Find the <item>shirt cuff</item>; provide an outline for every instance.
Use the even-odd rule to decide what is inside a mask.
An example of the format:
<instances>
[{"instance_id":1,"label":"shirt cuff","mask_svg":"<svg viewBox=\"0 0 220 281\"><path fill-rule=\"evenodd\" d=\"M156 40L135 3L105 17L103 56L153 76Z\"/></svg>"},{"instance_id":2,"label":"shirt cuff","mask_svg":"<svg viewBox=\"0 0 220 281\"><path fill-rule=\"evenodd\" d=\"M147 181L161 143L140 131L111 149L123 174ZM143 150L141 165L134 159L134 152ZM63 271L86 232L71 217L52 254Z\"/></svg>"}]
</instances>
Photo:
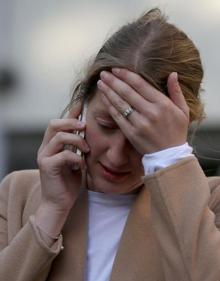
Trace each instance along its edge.
<instances>
[{"instance_id":1,"label":"shirt cuff","mask_svg":"<svg viewBox=\"0 0 220 281\"><path fill-rule=\"evenodd\" d=\"M159 170L163 168L165 168L173 164L174 164L180 160L185 158L189 156L193 156L192 152L193 150L191 146L186 142L185 144L178 146L168 148L163 150L148 154L145 154L142 158L142 163L144 167L145 175L150 175Z\"/></svg>"}]
</instances>

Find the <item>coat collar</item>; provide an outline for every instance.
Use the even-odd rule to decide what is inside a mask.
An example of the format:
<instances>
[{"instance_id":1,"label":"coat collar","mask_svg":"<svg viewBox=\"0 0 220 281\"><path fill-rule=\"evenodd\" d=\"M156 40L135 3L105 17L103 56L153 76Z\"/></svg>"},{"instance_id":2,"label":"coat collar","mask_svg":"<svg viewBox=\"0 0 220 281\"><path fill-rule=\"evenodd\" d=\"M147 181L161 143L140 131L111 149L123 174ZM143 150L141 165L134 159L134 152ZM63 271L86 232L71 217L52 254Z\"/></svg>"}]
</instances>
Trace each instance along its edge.
<instances>
[{"instance_id":1,"label":"coat collar","mask_svg":"<svg viewBox=\"0 0 220 281\"><path fill-rule=\"evenodd\" d=\"M85 269L86 264L87 244L88 222L88 195L86 190L83 190L80 195L75 205L72 209L69 215L62 232L63 234L63 244L64 248L53 262L48 281L59 281L63 280L84 281Z\"/></svg>"},{"instance_id":2,"label":"coat collar","mask_svg":"<svg viewBox=\"0 0 220 281\"><path fill-rule=\"evenodd\" d=\"M124 280L128 281L139 280L146 280L150 281L163 280L163 276L161 276L161 270L157 270L161 267L159 256L158 248L152 226L151 213L150 195L145 186L143 187L134 202L130 212L121 238L111 274L110 281L117 281ZM54 261L48 281L68 280L81 281L85 281L85 274L87 251L88 216L88 194L84 188L75 206L71 211L63 230L64 244L64 249Z\"/></svg>"},{"instance_id":3,"label":"coat collar","mask_svg":"<svg viewBox=\"0 0 220 281\"><path fill-rule=\"evenodd\" d=\"M139 193L133 205L129 215L120 241L119 246L113 266L110 281L115 281L124 280L128 281L139 280L150 280L154 281L159 280L164 280L159 269L161 266L158 256L158 248L152 228L150 201L150 195L145 186ZM78 200L74 208L72 209L67 221L63 230L64 244L64 249L54 261L48 281L68 280L79 281L84 281L85 279L86 256L87 242L88 208L88 195L86 190L84 190Z\"/></svg>"},{"instance_id":4,"label":"coat collar","mask_svg":"<svg viewBox=\"0 0 220 281\"><path fill-rule=\"evenodd\" d=\"M139 193L133 205L127 220L119 245L116 257L114 262L110 281L127 280L125 281L141 280L154 281L163 279L158 268L160 268L160 264L157 245L152 227L151 214L150 194L144 186Z\"/></svg>"}]
</instances>

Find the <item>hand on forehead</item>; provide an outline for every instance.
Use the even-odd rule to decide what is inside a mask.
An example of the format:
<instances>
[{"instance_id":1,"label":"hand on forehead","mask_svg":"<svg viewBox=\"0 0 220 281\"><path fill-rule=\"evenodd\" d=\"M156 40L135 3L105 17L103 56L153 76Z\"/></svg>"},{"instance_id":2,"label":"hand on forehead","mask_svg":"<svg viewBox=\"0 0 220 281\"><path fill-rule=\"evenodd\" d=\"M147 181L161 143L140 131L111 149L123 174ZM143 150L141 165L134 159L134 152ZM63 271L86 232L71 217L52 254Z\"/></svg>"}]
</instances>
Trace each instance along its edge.
<instances>
[{"instance_id":1,"label":"hand on forehead","mask_svg":"<svg viewBox=\"0 0 220 281\"><path fill-rule=\"evenodd\" d=\"M123 133L140 153L155 151L172 146L183 144L186 140L187 131L189 120L189 110L178 82L177 73L171 73L168 78L167 87L168 85L169 98L143 79L140 75L125 69L112 69L112 73L105 71L101 72L100 79L97 83L98 89L100 89L103 102L107 107L110 114L120 128ZM161 134L163 137L161 141Z\"/></svg>"}]
</instances>

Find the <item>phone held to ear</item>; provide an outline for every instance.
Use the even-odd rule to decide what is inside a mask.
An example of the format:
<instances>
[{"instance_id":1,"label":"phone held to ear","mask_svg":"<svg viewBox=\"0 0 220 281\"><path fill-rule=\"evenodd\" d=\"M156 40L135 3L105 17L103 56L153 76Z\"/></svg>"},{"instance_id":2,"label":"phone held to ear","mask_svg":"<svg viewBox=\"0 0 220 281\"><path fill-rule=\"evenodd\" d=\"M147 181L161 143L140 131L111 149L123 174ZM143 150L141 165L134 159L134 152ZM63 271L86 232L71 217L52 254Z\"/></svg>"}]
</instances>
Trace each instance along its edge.
<instances>
[{"instance_id":1,"label":"phone held to ear","mask_svg":"<svg viewBox=\"0 0 220 281\"><path fill-rule=\"evenodd\" d=\"M78 118L78 120L82 122L86 122L86 114L88 105L86 100L83 105L82 111ZM65 145L64 148L70 150L80 156L84 156L83 155L82 151L75 146L71 145ZM79 135L83 138L85 138L85 131L73 131L74 134ZM75 171L79 170L80 168L79 164L76 163L72 166L72 170Z\"/></svg>"}]
</instances>

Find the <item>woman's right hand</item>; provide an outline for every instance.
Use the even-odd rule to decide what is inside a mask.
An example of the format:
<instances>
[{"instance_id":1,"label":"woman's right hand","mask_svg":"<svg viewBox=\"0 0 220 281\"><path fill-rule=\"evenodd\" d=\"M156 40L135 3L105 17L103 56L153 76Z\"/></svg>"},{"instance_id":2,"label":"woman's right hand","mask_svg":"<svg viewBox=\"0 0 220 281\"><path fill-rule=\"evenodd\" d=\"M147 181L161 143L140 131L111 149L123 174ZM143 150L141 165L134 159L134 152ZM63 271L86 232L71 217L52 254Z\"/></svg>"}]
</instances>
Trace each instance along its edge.
<instances>
[{"instance_id":1,"label":"woman's right hand","mask_svg":"<svg viewBox=\"0 0 220 281\"><path fill-rule=\"evenodd\" d=\"M83 158L72 151L68 149L64 150L64 145L71 145L75 146L85 153L89 151L89 148L85 140L80 136L72 133L76 130L80 131L85 130L85 125L77 119L81 111L81 104L77 103L73 108L66 119L55 119L50 122L44 136L43 141L39 149L37 161L39 166L42 189L42 204L49 206L61 211L67 211L71 209L78 196L81 183L82 174L81 170L85 168L85 162ZM77 171L73 171L72 166L77 163L81 168Z\"/></svg>"},{"instance_id":2,"label":"woman's right hand","mask_svg":"<svg viewBox=\"0 0 220 281\"><path fill-rule=\"evenodd\" d=\"M78 148L85 153L89 151L89 148L85 140L79 135L73 134L73 131L81 131L85 130L85 124L76 120L81 111L81 104L77 103L72 109L66 119L56 119L51 121L46 131L41 145L38 152L38 156L37 160L40 172L41 186L41 202L35 214L35 221L37 226L41 229L41 233L46 243L50 246L54 243L54 239L60 234L68 216L69 212L73 206L79 194L82 178L82 170L85 166L85 162L83 158L70 150L64 150L64 145L72 145ZM75 164L79 165L80 169L76 171L71 168Z\"/></svg>"}]
</instances>

